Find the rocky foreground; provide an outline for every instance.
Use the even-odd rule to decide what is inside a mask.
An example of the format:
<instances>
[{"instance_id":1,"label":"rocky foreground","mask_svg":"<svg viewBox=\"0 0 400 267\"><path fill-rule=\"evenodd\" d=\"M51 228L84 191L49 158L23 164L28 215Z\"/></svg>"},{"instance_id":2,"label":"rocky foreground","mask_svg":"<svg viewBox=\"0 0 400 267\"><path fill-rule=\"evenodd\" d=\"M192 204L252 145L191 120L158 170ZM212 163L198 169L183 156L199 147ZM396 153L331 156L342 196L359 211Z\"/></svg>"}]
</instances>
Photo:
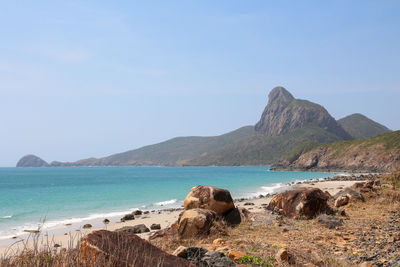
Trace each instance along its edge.
<instances>
[{"instance_id":1,"label":"rocky foreground","mask_svg":"<svg viewBox=\"0 0 400 267\"><path fill-rule=\"evenodd\" d=\"M363 179L368 181L357 182L351 187L341 188L333 195L314 186L319 182L311 181L295 185L293 189L274 196L270 202L265 197L255 200L233 201L229 191L209 186L197 186L191 189L184 202L184 209L175 223L171 227L152 232L148 242L135 234L149 231L144 225L131 228L122 228L117 231L96 230L84 237L76 249L65 250L54 254L50 251L40 254L28 252L17 257L10 257L0 261L1 266L27 266L31 263L49 266L242 266L400 266L400 208L399 173L390 175L374 175L354 176L353 179ZM352 176L330 178L335 181L350 180ZM160 228L154 225L151 230Z\"/></svg>"}]
</instances>

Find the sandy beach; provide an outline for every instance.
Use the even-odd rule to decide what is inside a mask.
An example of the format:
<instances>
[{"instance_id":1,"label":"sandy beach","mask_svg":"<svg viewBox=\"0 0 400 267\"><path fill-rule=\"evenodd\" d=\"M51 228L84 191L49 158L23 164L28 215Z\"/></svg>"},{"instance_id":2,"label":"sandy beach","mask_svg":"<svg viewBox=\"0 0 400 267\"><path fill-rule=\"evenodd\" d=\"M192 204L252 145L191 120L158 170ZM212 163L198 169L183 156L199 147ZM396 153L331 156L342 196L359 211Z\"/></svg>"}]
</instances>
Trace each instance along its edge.
<instances>
[{"instance_id":1,"label":"sandy beach","mask_svg":"<svg viewBox=\"0 0 400 267\"><path fill-rule=\"evenodd\" d=\"M39 249L48 248L51 250L56 249L60 250L64 248L68 249L76 246L78 243L81 237L93 231L103 229L111 230L112 231L127 226L134 226L140 224L145 224L149 229L152 224L160 224L161 229L168 227L177 220L181 210L175 210L171 211L162 211L159 213L158 211L140 216L133 220L122 222L111 223L102 227L96 227L89 229L83 229L81 224L72 225L68 226L68 230L63 234L51 234L41 233L38 238L33 238L33 234L28 237L26 236L6 241L8 242L0 246L0 255L5 256L10 255L14 255L22 250L26 247L29 248L38 247ZM291 187L313 187L318 188L324 191L328 191L332 196L342 189L353 185L356 181L327 181L309 181L299 184L292 185ZM243 207L247 209L251 212L260 212L264 210L264 206L269 203L273 196L269 197L236 200L235 205L239 207ZM158 230L152 230L149 232L137 235L147 240L151 234ZM53 248L56 243L59 248ZM98 221L96 225L100 225Z\"/></svg>"}]
</instances>

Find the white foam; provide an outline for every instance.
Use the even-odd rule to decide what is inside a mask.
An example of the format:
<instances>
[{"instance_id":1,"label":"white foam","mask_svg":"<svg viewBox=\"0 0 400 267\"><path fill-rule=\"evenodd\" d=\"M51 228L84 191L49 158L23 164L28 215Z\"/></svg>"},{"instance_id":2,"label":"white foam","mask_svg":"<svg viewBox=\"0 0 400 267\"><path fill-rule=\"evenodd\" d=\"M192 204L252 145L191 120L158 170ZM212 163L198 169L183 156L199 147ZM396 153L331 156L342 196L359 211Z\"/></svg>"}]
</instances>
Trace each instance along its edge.
<instances>
[{"instance_id":1,"label":"white foam","mask_svg":"<svg viewBox=\"0 0 400 267\"><path fill-rule=\"evenodd\" d=\"M171 199L173 200L169 200L160 202L154 203L154 205L161 206L169 205L173 204L177 202L177 199Z\"/></svg>"},{"instance_id":2,"label":"white foam","mask_svg":"<svg viewBox=\"0 0 400 267\"><path fill-rule=\"evenodd\" d=\"M8 216L4 216L0 217L0 218L5 219L12 218L12 215L6 215Z\"/></svg>"}]
</instances>

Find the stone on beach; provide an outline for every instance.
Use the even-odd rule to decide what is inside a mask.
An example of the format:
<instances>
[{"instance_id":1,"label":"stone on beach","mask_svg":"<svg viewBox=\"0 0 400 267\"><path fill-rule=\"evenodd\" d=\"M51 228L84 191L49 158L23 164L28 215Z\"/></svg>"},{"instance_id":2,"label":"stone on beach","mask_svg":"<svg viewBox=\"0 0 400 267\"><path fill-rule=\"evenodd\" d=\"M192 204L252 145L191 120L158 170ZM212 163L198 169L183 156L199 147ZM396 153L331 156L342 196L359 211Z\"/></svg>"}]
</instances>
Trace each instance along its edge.
<instances>
[{"instance_id":1,"label":"stone on beach","mask_svg":"<svg viewBox=\"0 0 400 267\"><path fill-rule=\"evenodd\" d=\"M138 224L140 225L131 226L127 226L120 228L114 231L119 232L126 232L135 234L149 232L151 231L143 224Z\"/></svg>"},{"instance_id":2,"label":"stone on beach","mask_svg":"<svg viewBox=\"0 0 400 267\"><path fill-rule=\"evenodd\" d=\"M349 187L346 188L340 191L336 194L334 195L334 199L336 200L341 197L343 196L347 196L349 199L350 200L355 200L362 201L364 202L365 200L363 196L363 195Z\"/></svg>"},{"instance_id":3,"label":"stone on beach","mask_svg":"<svg viewBox=\"0 0 400 267\"><path fill-rule=\"evenodd\" d=\"M186 210L198 208L211 210L215 212L219 215L224 214L235 208L230 192L227 190L211 186L198 185L192 188L189 192L184 201L184 209Z\"/></svg>"},{"instance_id":4,"label":"stone on beach","mask_svg":"<svg viewBox=\"0 0 400 267\"><path fill-rule=\"evenodd\" d=\"M329 196L318 188L312 188L305 187L299 188L293 190L287 191L276 196L271 200L267 208L269 210L273 211L278 208L284 216L291 218L300 217L304 217L309 219L314 217L319 214L328 211L328 206L327 202L329 198Z\"/></svg>"},{"instance_id":5,"label":"stone on beach","mask_svg":"<svg viewBox=\"0 0 400 267\"><path fill-rule=\"evenodd\" d=\"M348 204L349 200L349 197L346 195L342 196L340 196L336 199L334 204L336 208L337 207L340 207Z\"/></svg>"},{"instance_id":6,"label":"stone on beach","mask_svg":"<svg viewBox=\"0 0 400 267\"><path fill-rule=\"evenodd\" d=\"M155 224L153 223L150 227L151 230L157 230L161 229L161 225L159 224Z\"/></svg>"},{"instance_id":7,"label":"stone on beach","mask_svg":"<svg viewBox=\"0 0 400 267\"><path fill-rule=\"evenodd\" d=\"M135 267L159 266L172 267L182 267L187 266L194 267L194 265L182 258L174 256L165 252L139 237L138 236L123 232L113 232L104 230L100 230L89 234L83 238L80 245L81 259L85 266L96 266L99 264L102 266L111 266L120 267L124 266Z\"/></svg>"},{"instance_id":8,"label":"stone on beach","mask_svg":"<svg viewBox=\"0 0 400 267\"><path fill-rule=\"evenodd\" d=\"M90 224L85 224L84 226L83 224L83 229L87 229L92 228L92 225Z\"/></svg>"},{"instance_id":9,"label":"stone on beach","mask_svg":"<svg viewBox=\"0 0 400 267\"><path fill-rule=\"evenodd\" d=\"M210 210L204 209L194 208L196 209L191 209L183 211L181 214L178 221L178 230L179 236L183 238L187 238L196 236L201 235L207 235L209 232L211 227L217 216L215 212Z\"/></svg>"},{"instance_id":10,"label":"stone on beach","mask_svg":"<svg viewBox=\"0 0 400 267\"><path fill-rule=\"evenodd\" d=\"M128 214L124 215L121 219L121 222L124 222L130 220L134 220L135 218L136 217L132 214Z\"/></svg>"}]
</instances>

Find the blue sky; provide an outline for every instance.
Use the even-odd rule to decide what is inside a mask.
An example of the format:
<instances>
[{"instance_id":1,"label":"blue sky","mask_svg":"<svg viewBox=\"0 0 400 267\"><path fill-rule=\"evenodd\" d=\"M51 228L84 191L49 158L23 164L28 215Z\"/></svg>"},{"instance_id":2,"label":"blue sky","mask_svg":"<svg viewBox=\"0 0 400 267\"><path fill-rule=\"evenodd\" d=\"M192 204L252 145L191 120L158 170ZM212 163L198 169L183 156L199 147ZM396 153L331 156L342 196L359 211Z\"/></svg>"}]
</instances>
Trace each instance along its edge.
<instances>
[{"instance_id":1,"label":"blue sky","mask_svg":"<svg viewBox=\"0 0 400 267\"><path fill-rule=\"evenodd\" d=\"M400 1L222 1L3 1L0 5L0 115L0 166L13 166L21 156L32 152L46 160L72 161L92 156L99 157L162 141L176 136L221 134L245 125L256 124L267 101L268 92L277 85L285 86L296 98L307 99L322 105L337 119L356 112L362 113L394 130L400 129L400 18Z\"/></svg>"}]
</instances>

